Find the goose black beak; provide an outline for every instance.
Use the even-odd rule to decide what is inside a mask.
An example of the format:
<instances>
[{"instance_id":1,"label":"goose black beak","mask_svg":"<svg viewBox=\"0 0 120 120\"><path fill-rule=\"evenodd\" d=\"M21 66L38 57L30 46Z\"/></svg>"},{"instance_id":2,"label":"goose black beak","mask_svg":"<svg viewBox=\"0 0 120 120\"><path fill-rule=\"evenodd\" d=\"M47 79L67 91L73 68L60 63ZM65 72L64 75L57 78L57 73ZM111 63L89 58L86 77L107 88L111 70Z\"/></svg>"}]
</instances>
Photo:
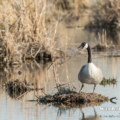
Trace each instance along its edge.
<instances>
[{"instance_id":1,"label":"goose black beak","mask_svg":"<svg viewBox=\"0 0 120 120\"><path fill-rule=\"evenodd\" d=\"M81 45L76 49L82 50L83 48L83 46Z\"/></svg>"}]
</instances>

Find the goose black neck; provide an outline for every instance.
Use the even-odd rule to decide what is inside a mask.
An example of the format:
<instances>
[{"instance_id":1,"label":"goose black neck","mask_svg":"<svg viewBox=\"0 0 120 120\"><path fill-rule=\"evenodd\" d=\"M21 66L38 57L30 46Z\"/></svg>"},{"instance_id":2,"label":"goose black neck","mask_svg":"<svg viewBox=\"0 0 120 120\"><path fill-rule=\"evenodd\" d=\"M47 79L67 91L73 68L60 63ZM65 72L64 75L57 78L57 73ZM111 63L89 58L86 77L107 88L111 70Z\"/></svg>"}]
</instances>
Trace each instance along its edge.
<instances>
[{"instance_id":1,"label":"goose black neck","mask_svg":"<svg viewBox=\"0 0 120 120\"><path fill-rule=\"evenodd\" d=\"M92 61L91 54L91 50L89 44L87 49L88 53L88 63L91 63Z\"/></svg>"}]
</instances>

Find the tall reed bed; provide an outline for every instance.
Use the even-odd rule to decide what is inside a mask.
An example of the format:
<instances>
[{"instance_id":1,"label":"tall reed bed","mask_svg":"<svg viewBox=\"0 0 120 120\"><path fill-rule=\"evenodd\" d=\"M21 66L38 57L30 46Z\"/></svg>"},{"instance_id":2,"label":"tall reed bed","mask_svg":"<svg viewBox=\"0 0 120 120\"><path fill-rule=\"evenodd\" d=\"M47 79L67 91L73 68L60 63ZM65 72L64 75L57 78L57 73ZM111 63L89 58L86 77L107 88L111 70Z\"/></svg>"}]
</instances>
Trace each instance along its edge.
<instances>
[{"instance_id":1,"label":"tall reed bed","mask_svg":"<svg viewBox=\"0 0 120 120\"><path fill-rule=\"evenodd\" d=\"M46 12L46 4L47 6L46 0L3 0L5 1L1 1L0 8L0 37L3 41L3 42L6 47L6 53L7 59L12 60L10 59L17 58L15 59L21 60L25 58L27 57L25 56L30 56L33 58L35 58L39 52L46 51L48 51L54 58L56 55L56 53L57 49L55 49L56 39L56 34L58 23L54 18L51 18L50 23L48 24Z\"/></svg>"},{"instance_id":2,"label":"tall reed bed","mask_svg":"<svg viewBox=\"0 0 120 120\"><path fill-rule=\"evenodd\" d=\"M66 10L75 10L75 12L78 12L79 9L89 9L91 4L92 2L93 4L93 1L89 2L89 0L53 0L53 3L56 5L57 9L61 10L59 9L61 9L65 11Z\"/></svg>"},{"instance_id":3,"label":"tall reed bed","mask_svg":"<svg viewBox=\"0 0 120 120\"><path fill-rule=\"evenodd\" d=\"M97 0L97 2L95 3L97 3L92 9L92 15L93 19L92 19L87 27L92 28L104 28L110 31L111 32L116 31L114 30L120 29L119 25L120 21L119 18L120 20L120 13L119 9L120 5L120 1L118 0L102 0L104 1Z\"/></svg>"},{"instance_id":4,"label":"tall reed bed","mask_svg":"<svg viewBox=\"0 0 120 120\"><path fill-rule=\"evenodd\" d=\"M110 41L107 37L107 31L104 29L102 29L101 32L98 32L97 39L95 37L95 40L97 44L95 47L92 48L95 49L98 51L102 51L115 48L115 46L112 41Z\"/></svg>"}]
</instances>

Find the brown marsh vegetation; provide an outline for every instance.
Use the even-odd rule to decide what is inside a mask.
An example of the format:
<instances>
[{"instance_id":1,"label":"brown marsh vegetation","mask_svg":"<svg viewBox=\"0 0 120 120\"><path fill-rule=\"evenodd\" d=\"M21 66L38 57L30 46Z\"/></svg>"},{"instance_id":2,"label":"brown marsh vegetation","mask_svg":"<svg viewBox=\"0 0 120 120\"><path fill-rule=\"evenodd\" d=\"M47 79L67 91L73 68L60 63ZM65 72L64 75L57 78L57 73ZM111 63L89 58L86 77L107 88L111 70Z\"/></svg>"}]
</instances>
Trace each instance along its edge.
<instances>
[{"instance_id":1,"label":"brown marsh vegetation","mask_svg":"<svg viewBox=\"0 0 120 120\"><path fill-rule=\"evenodd\" d=\"M118 44L119 38L119 33L118 33L120 29L120 16L119 18L120 14L120 8L119 10L120 5L120 1L118 0L105 0L101 1L97 1L97 2L96 6L93 7L91 11L92 11L92 15L91 13L89 24L86 25L85 28L90 30L95 29L96 29L96 35L98 30L101 31L101 35L102 34L102 30L105 29L107 32L106 36L107 36L109 40L111 38L115 41L113 42Z\"/></svg>"},{"instance_id":2,"label":"brown marsh vegetation","mask_svg":"<svg viewBox=\"0 0 120 120\"><path fill-rule=\"evenodd\" d=\"M59 26L59 21L62 20L61 15L64 18L68 16L73 19L74 19L78 20L80 15L82 15L80 12L84 10L88 10L91 17L91 11L92 13L92 19L90 19L89 24L84 28L100 28L105 29L114 30L114 33L116 33L116 29L120 28L119 27L119 1L115 0L110 0L99 2L98 0L95 6L87 0L69 0L71 1L65 0L61 0L63 1L57 0L58 1L53 0L49 1L45 0L37 1L39 0L29 0L25 1L21 0L17 1L7 0L2 0L0 3L0 37L0 61L2 61L7 62L11 64L18 64L23 61L27 59L36 59L38 60L42 59L47 60L51 60L52 56L54 58L64 56L64 52L60 49L56 47L56 42L61 40L63 38L56 36L57 30L58 24ZM97 47L99 49L104 49L108 48L107 44L103 44L99 43ZM107 36L106 32L105 34L105 38ZM71 14L68 13L70 12ZM77 15L72 15L75 14ZM108 30L107 33L109 32Z\"/></svg>"},{"instance_id":3,"label":"brown marsh vegetation","mask_svg":"<svg viewBox=\"0 0 120 120\"><path fill-rule=\"evenodd\" d=\"M57 51L61 51L55 47L56 41L60 38L56 38L56 34L58 23L54 18L51 18L51 21L49 25L46 23L48 22L46 16L46 4L47 6L46 0L39 0L41 1L35 0L27 0L25 1L21 0L17 1L7 0L2 0L0 6L0 32L1 48L0 48L2 53L0 54L3 61L11 62L11 61L16 64L27 59L35 59L36 57L40 59L44 58L51 59L51 55L53 57L61 57L60 52ZM2 49L4 48L5 50Z\"/></svg>"},{"instance_id":4,"label":"brown marsh vegetation","mask_svg":"<svg viewBox=\"0 0 120 120\"><path fill-rule=\"evenodd\" d=\"M119 17L120 11L119 9L120 5L120 1L118 0L107 0L103 1L97 1L97 3L92 9L93 20L92 18L91 21L89 25L90 29L91 27L94 28L92 27L97 28L104 28L108 29L113 30L119 27Z\"/></svg>"}]
</instances>

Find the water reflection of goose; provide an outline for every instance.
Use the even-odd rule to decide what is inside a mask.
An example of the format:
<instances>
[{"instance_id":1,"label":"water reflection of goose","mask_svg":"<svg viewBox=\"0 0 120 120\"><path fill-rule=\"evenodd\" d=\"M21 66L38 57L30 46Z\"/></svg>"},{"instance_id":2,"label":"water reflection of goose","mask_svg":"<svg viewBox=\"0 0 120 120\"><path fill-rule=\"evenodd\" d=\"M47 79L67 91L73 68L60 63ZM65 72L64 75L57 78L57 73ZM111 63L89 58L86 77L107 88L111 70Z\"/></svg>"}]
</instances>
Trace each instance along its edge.
<instances>
[{"instance_id":1,"label":"water reflection of goose","mask_svg":"<svg viewBox=\"0 0 120 120\"><path fill-rule=\"evenodd\" d=\"M84 112L82 110L81 108L82 115L82 119L80 120L102 120L102 118L98 116L96 112L94 107L93 106L95 115L94 116L90 116L86 117L85 116Z\"/></svg>"},{"instance_id":2,"label":"water reflection of goose","mask_svg":"<svg viewBox=\"0 0 120 120\"><path fill-rule=\"evenodd\" d=\"M94 84L93 94L96 86L96 85L102 81L103 75L101 69L96 66L92 63L91 52L91 50L89 44L85 42L84 42L77 48L82 49L87 49L88 53L88 63L82 67L78 75L78 78L79 80L82 84L82 86L79 92L81 91L84 86L84 83L89 84Z\"/></svg>"}]
</instances>

